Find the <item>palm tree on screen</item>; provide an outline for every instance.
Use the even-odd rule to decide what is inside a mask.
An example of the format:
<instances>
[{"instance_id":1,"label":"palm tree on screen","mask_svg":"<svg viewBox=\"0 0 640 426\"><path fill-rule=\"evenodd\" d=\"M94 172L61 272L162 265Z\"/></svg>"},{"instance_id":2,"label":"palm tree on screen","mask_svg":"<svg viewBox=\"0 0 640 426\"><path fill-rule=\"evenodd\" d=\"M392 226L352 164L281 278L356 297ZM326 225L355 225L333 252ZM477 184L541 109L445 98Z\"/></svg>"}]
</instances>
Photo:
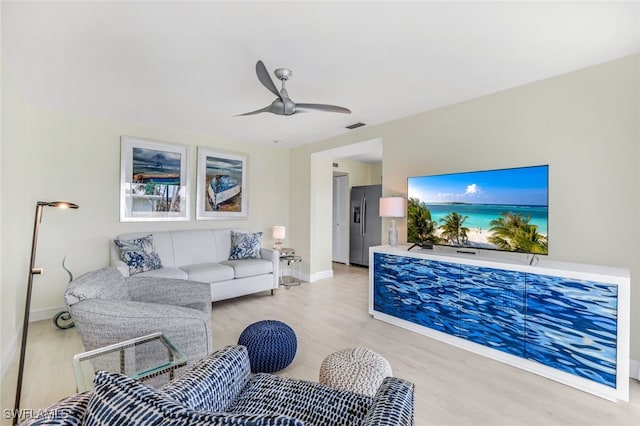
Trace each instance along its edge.
<instances>
[{"instance_id":1,"label":"palm tree on screen","mask_svg":"<svg viewBox=\"0 0 640 426\"><path fill-rule=\"evenodd\" d=\"M416 198L408 198L408 241L420 243L437 243L441 240L435 233L437 229L437 223L433 220L429 209Z\"/></svg>"},{"instance_id":2,"label":"palm tree on screen","mask_svg":"<svg viewBox=\"0 0 640 426\"><path fill-rule=\"evenodd\" d=\"M468 240L468 236L469 228L462 226L464 222L469 216L462 216L455 212L451 212L439 221L444 222L441 226L441 236L449 242L458 245L465 244Z\"/></svg>"},{"instance_id":3,"label":"palm tree on screen","mask_svg":"<svg viewBox=\"0 0 640 426\"><path fill-rule=\"evenodd\" d=\"M547 238L537 232L537 226L529 223L530 217L524 217L521 213L516 214L509 212L503 212L500 218L490 221L492 235L488 238L488 242L503 250L540 254L548 254L548 249Z\"/></svg>"}]
</instances>

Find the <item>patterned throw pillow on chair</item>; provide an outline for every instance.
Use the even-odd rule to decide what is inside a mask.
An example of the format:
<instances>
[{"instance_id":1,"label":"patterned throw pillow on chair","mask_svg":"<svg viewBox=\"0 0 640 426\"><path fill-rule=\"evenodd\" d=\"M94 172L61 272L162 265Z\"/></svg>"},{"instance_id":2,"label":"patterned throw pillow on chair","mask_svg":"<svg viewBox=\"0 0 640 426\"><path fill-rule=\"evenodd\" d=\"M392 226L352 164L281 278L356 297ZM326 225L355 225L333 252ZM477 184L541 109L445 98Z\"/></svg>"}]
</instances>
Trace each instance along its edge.
<instances>
[{"instance_id":1,"label":"patterned throw pillow on chair","mask_svg":"<svg viewBox=\"0 0 640 426\"><path fill-rule=\"evenodd\" d=\"M115 239L114 243L119 250L122 259L129 267L130 275L162 268L161 261L153 245L153 235L151 234L144 237L128 240L121 240Z\"/></svg>"},{"instance_id":2,"label":"patterned throw pillow on chair","mask_svg":"<svg viewBox=\"0 0 640 426\"><path fill-rule=\"evenodd\" d=\"M261 258L260 252L262 232L252 233L244 233L231 231L231 246L230 255L228 260L249 259L257 259Z\"/></svg>"}]
</instances>

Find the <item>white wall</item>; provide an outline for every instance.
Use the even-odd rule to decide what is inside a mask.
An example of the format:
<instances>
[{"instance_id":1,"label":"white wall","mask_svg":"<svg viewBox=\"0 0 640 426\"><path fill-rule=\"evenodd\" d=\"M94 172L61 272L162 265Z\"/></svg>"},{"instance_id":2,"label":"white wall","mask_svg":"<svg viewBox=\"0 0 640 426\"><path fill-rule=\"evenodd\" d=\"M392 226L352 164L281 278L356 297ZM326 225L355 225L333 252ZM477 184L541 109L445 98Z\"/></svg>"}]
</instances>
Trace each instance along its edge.
<instances>
[{"instance_id":1,"label":"white wall","mask_svg":"<svg viewBox=\"0 0 640 426\"><path fill-rule=\"evenodd\" d=\"M312 153L382 137L384 156L382 170L384 195L406 194L406 180L408 176L545 164L550 164L549 235L549 259L626 267L632 270L631 358L640 360L640 309L632 309L640 304L640 228L636 225L640 217L640 124L640 55L625 58L388 123L363 129L293 150L291 157L299 172ZM310 273L328 268L320 259L311 257ZM328 250L302 239L295 244L308 246L309 252ZM398 220L400 240L406 240L406 220ZM296 185L292 185L292 198L296 197L305 175L298 175ZM310 213L298 208L297 214L308 217ZM293 230L303 236L302 229Z\"/></svg>"},{"instance_id":2,"label":"white wall","mask_svg":"<svg viewBox=\"0 0 640 426\"><path fill-rule=\"evenodd\" d=\"M374 163L376 164L367 163L346 159L341 159L339 158L332 161L338 163L338 167L332 170L348 174L349 178L349 187L367 185L382 184L381 179L382 163Z\"/></svg>"},{"instance_id":3,"label":"white wall","mask_svg":"<svg viewBox=\"0 0 640 426\"><path fill-rule=\"evenodd\" d=\"M265 233L264 246L272 246L271 225L278 224L289 225L289 151L285 148L251 145L216 139L210 135L194 134L167 129L145 127L134 123L115 122L39 109L24 103L18 90L8 78L3 78L3 108L1 194L2 211L2 256L1 260L2 294L2 351L3 371L15 345L22 317L36 201L68 200L80 205L80 210L45 209L40 232L36 264L44 268L45 274L35 277L31 309L33 318L48 317L64 305L63 295L68 279L61 266L62 257L67 256L67 265L76 276L109 264L108 249L109 239L119 233L134 231L223 227L240 227ZM208 221L121 223L119 217L120 135L129 135L190 145L191 191L192 218L195 218L195 194L197 146L247 154L248 201L249 219L232 221Z\"/></svg>"}]
</instances>

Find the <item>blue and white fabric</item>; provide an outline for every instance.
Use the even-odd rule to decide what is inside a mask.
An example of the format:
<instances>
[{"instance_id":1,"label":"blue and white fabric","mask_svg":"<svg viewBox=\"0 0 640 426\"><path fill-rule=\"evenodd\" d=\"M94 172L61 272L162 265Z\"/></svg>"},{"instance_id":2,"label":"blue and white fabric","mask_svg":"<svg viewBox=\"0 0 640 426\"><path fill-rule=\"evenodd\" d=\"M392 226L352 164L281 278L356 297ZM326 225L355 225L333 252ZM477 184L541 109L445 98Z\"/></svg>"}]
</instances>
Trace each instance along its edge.
<instances>
[{"instance_id":1,"label":"blue and white fabric","mask_svg":"<svg viewBox=\"0 0 640 426\"><path fill-rule=\"evenodd\" d=\"M362 420L372 405L372 397L347 391L337 390L317 383L261 373L252 378L231 406L228 411L234 413L276 413L297 418L307 425L361 425Z\"/></svg>"},{"instance_id":2,"label":"blue and white fabric","mask_svg":"<svg viewBox=\"0 0 640 426\"><path fill-rule=\"evenodd\" d=\"M257 259L261 258L260 252L261 244L262 232L252 233L246 233L231 231L231 245L229 259L227 260L250 259Z\"/></svg>"},{"instance_id":3,"label":"blue and white fabric","mask_svg":"<svg viewBox=\"0 0 640 426\"><path fill-rule=\"evenodd\" d=\"M28 418L23 422L19 424L22 426L79 426L83 424L83 420L91 397L94 392L88 391L64 399L46 409L39 411L37 417Z\"/></svg>"},{"instance_id":4,"label":"blue and white fabric","mask_svg":"<svg viewBox=\"0 0 640 426\"><path fill-rule=\"evenodd\" d=\"M153 242L153 235L151 234L144 237L127 240L114 239L114 243L120 252L121 259L129 266L129 272L131 275L139 273L158 269L162 268L161 260L154 247Z\"/></svg>"},{"instance_id":5,"label":"blue and white fabric","mask_svg":"<svg viewBox=\"0 0 640 426\"><path fill-rule=\"evenodd\" d=\"M398 378L386 377L374 397L345 390L339 390L316 383L268 374L258 374L247 380L249 362L246 349L241 346L226 347L190 367L189 371L160 390L156 390L119 374L98 372L95 391L75 395L51 406L37 418L28 420L25 425L56 425L73 426L82 424L93 425L207 425L347 426L414 426L414 384Z\"/></svg>"},{"instance_id":6,"label":"blue and white fabric","mask_svg":"<svg viewBox=\"0 0 640 426\"><path fill-rule=\"evenodd\" d=\"M250 375L250 368L246 347L236 345L226 347L197 362L186 372L161 388L162 391L180 403L193 409L197 410L217 412L226 410L231 403L241 391L248 380Z\"/></svg>"},{"instance_id":7,"label":"blue and white fabric","mask_svg":"<svg viewBox=\"0 0 640 426\"><path fill-rule=\"evenodd\" d=\"M404 425L414 425L414 384L398 378L392 377L387 377L383 381L374 398L374 402L371 410L369 410L363 420L363 425L389 426Z\"/></svg>"},{"instance_id":8,"label":"blue and white fabric","mask_svg":"<svg viewBox=\"0 0 640 426\"><path fill-rule=\"evenodd\" d=\"M197 411L182 405L167 395L121 374L99 371L94 382L96 388L90 400L83 425L92 426L131 425L144 426L148 425L197 426L223 426L236 425L259 426L305 426L301 421L281 415L273 415L269 413L246 414L242 413L235 414Z\"/></svg>"}]
</instances>

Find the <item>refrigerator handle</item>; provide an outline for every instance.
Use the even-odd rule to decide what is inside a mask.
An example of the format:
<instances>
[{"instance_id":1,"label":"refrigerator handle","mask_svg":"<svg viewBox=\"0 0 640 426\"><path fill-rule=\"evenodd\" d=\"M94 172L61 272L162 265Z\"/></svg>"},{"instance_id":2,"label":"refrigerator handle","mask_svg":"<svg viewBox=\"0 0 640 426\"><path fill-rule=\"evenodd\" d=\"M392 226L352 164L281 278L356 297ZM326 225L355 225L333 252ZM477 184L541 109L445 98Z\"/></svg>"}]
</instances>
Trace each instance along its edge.
<instances>
[{"instance_id":1,"label":"refrigerator handle","mask_svg":"<svg viewBox=\"0 0 640 426\"><path fill-rule=\"evenodd\" d=\"M362 236L365 236L367 230L366 223L366 219L367 215L366 213L367 201L365 196L363 199L363 205L362 223Z\"/></svg>"}]
</instances>

